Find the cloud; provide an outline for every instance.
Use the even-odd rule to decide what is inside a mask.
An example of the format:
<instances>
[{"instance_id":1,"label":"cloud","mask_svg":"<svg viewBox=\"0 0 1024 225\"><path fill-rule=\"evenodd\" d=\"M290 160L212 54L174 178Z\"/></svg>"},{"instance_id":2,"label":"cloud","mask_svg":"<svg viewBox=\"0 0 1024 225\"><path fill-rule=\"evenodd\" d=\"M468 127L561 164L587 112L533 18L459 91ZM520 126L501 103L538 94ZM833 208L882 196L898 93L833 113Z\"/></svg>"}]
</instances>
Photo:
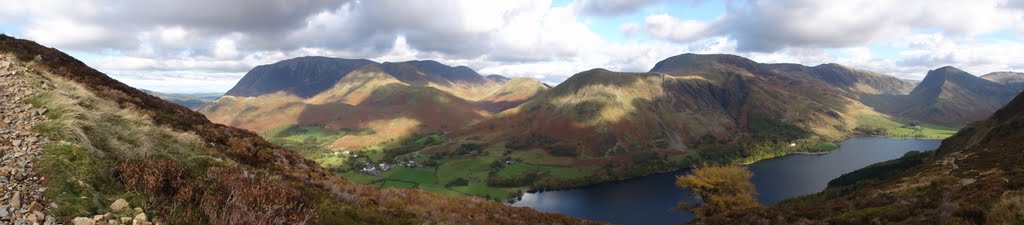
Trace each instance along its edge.
<instances>
[{"instance_id":1,"label":"cloud","mask_svg":"<svg viewBox=\"0 0 1024 225\"><path fill-rule=\"evenodd\" d=\"M688 31L681 31L677 34L672 34L670 29L647 29L653 36L670 40L684 42L697 38L705 38L717 36L726 36L737 41L739 52L772 52L791 47L804 48L840 48L864 45L900 37L921 30L935 30L954 35L979 35L1017 27L1024 22L1020 8L1007 7L1007 3L1001 0L976 0L922 1L903 0L893 1L856 0L846 1L788 0L775 1L758 0L727 1L725 15L707 25L709 29L698 37ZM648 26L655 27L670 24L678 24L678 20L667 15L661 15L648 18ZM696 20L690 24L699 24Z\"/></svg>"},{"instance_id":2,"label":"cloud","mask_svg":"<svg viewBox=\"0 0 1024 225\"><path fill-rule=\"evenodd\" d=\"M646 17L645 22L646 31L652 36L678 42L686 42L698 38L708 29L708 25L704 22L693 20L679 20L667 14L659 14Z\"/></svg>"},{"instance_id":3,"label":"cloud","mask_svg":"<svg viewBox=\"0 0 1024 225\"><path fill-rule=\"evenodd\" d=\"M159 91L225 89L252 67L294 57L312 55L392 61L430 59L451 65L466 65L485 74L534 77L555 84L578 72L597 67L623 71L643 72L664 58L688 52L737 54L764 62L791 62L809 64L837 62L901 76L920 74L938 64L961 65L970 71L1019 69L1022 59L1013 53L1024 49L1017 41L975 40L971 37L1009 30L1024 36L1024 5L1017 1L983 0L957 0L937 2L855 0L835 2L804 0L764 1L760 0L728 1L722 15L711 21L686 20L667 14L640 15L649 8L668 6L665 0L577 0L565 5L553 5L551 0L516 0L492 2L469 0L412 1L402 0L234 0L212 2L197 0L159 0L149 1L85 0L79 1L37 0L10 2L0 9L0 22L16 24L3 31L84 56L81 60L123 81ZM592 28L606 25L605 21L617 22L619 31L629 38L607 40ZM870 46L887 46L897 53L876 54ZM195 80L195 86L184 85Z\"/></svg>"},{"instance_id":4,"label":"cloud","mask_svg":"<svg viewBox=\"0 0 1024 225\"><path fill-rule=\"evenodd\" d=\"M639 10L654 3L664 2L666 0L580 0L573 3L584 13L589 15L606 16L619 16L631 13Z\"/></svg>"}]
</instances>

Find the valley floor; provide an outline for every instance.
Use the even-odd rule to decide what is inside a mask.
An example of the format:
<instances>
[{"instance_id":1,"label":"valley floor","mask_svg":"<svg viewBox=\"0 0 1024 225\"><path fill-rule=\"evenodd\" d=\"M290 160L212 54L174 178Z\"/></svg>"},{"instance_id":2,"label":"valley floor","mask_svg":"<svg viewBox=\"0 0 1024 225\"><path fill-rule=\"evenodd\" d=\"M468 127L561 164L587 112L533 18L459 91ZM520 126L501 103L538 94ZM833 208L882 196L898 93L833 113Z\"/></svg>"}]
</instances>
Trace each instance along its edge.
<instances>
[{"instance_id":1,"label":"valley floor","mask_svg":"<svg viewBox=\"0 0 1024 225\"><path fill-rule=\"evenodd\" d=\"M700 163L731 164L751 164L758 161L793 154L822 154L839 147L831 142L802 140L791 143L765 144L749 144L726 146L711 146L693 151L651 151L649 156L632 157L638 160L634 163L615 166L603 165L589 165L587 156L556 156L543 149L511 149L502 144L487 146L464 144L455 153L427 154L431 147L451 143L440 135L417 135L356 151L335 152L314 144L300 142L291 137L268 139L293 149L299 149L305 156L317 161L323 166L357 183L373 185L382 188L418 189L453 196L475 196L495 200L508 200L513 201L527 191L538 189L567 189L684 169ZM873 128L874 135L899 138L940 139L955 133L957 129L934 125L919 125L915 128L883 118L867 118L864 127ZM312 134L299 134L306 137Z\"/></svg>"}]
</instances>

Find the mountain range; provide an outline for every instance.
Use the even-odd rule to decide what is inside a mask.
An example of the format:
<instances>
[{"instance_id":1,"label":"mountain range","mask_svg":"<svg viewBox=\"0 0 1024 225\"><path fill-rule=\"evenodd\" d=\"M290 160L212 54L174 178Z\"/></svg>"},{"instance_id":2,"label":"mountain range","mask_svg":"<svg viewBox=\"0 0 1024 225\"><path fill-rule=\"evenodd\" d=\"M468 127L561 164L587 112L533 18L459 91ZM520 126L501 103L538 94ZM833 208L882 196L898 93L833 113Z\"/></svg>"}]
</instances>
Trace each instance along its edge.
<instances>
[{"instance_id":1,"label":"mountain range","mask_svg":"<svg viewBox=\"0 0 1024 225\"><path fill-rule=\"evenodd\" d=\"M401 171L366 177L358 170L387 171L381 162L411 161L419 163L413 170L431 170L437 179L417 184L422 187L436 187L461 178L470 182L472 193L501 199L513 189L571 187L677 169L701 163L748 162L795 152L819 152L836 148L834 143L853 135L882 135L925 138L942 138L953 134L958 128L987 116L1012 99L1019 90L1012 87L1013 74L980 78L949 66L929 71L923 81L915 82L837 64L807 66L796 64L763 64L735 55L683 54L660 61L647 73L628 73L597 69L579 72L553 88L530 78L509 79L496 75L484 76L465 66L450 67L434 61L384 62L316 57L303 57L254 68L225 96L199 110L214 122L256 131L273 142L289 147L352 179L384 186L406 175ZM479 168L468 172L448 171L445 165L467 163L521 162L530 168L508 167ZM355 152L352 157L337 156L337 152ZM306 82L330 82L302 88ZM255 82L290 78L288 82Z\"/></svg>"},{"instance_id":2,"label":"mountain range","mask_svg":"<svg viewBox=\"0 0 1024 225\"><path fill-rule=\"evenodd\" d=\"M335 140L316 140L332 148L356 149L403 137L415 133L429 133L448 132L490 118L492 114L514 106L549 88L536 80L524 78L510 79L495 75L486 78L465 66L451 67L432 61L419 61L378 63L366 60L354 60L319 57L303 57L257 67L244 76L241 81L221 98L199 110L215 122L261 132L290 129L296 127L315 127L329 132L360 131L361 135L346 135Z\"/></svg>"}]
</instances>

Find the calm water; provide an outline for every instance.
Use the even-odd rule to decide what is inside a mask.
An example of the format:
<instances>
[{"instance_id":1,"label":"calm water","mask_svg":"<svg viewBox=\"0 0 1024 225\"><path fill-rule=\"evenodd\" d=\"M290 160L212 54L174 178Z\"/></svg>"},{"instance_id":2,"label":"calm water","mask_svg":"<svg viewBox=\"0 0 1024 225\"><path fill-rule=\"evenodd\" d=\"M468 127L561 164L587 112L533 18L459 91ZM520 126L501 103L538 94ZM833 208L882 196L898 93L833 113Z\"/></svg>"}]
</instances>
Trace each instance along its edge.
<instances>
[{"instance_id":1,"label":"calm water","mask_svg":"<svg viewBox=\"0 0 1024 225\"><path fill-rule=\"evenodd\" d=\"M512 205L529 207L546 212L559 213L594 220L626 225L637 224L679 224L690 220L694 217L690 213L671 210L680 200L693 201L688 195L687 191L674 186L674 177L686 171L678 171L674 173L658 174L619 182L602 184L578 189L555 191L524 195L522 200ZM754 175L753 180L759 193L758 200L765 204L773 204L785 199L818 192L824 189L829 181L841 175L874 163L897 158L909 151L918 150L934 150L941 144L940 140L893 139L881 137L855 137L842 142L839 149L828 154L812 155L792 155L761 161L749 166Z\"/></svg>"}]
</instances>

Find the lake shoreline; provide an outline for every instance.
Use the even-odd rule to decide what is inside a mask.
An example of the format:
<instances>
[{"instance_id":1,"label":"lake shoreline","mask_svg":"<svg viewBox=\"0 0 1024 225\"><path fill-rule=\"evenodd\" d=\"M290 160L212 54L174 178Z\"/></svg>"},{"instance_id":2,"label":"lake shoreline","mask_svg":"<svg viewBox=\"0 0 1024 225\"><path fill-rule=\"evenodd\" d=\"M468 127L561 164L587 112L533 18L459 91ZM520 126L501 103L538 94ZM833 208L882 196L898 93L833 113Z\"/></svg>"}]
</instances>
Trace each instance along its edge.
<instances>
[{"instance_id":1,"label":"lake shoreline","mask_svg":"<svg viewBox=\"0 0 1024 225\"><path fill-rule=\"evenodd\" d=\"M531 193L541 193L549 191L562 191L589 188L600 185L622 183L645 177L674 173L693 169L693 167L685 167L674 170L665 172L656 172L639 176L631 177L619 180L605 181L580 186L565 188L528 188L520 192L520 194L514 197L510 197L502 201L504 204L510 205L520 201L525 194ZM840 143L841 143L854 138L862 138L866 137L871 138L886 138L900 140L942 140L946 138L930 138L926 137L922 138L906 137L896 137L881 135L851 135L837 142L833 143L841 147ZM840 148L837 148L832 150L819 152L793 152L748 162L738 163L738 165L747 166L763 161L773 159L794 155L824 155L832 153Z\"/></svg>"},{"instance_id":2,"label":"lake shoreline","mask_svg":"<svg viewBox=\"0 0 1024 225\"><path fill-rule=\"evenodd\" d=\"M688 190L675 186L675 176L688 173L686 168L668 173L661 173L614 182L602 183L581 188L526 194L510 205L518 207L526 207L543 212L563 214L586 219L627 225L640 224L681 224L694 218L691 213L668 210L683 202L692 202L697 201ZM926 151L938 148L941 144L941 140L933 139L913 139L867 136L857 136L844 141L841 148L834 151L824 152L794 152L782 157L777 157L747 166L754 175L751 180L759 194L756 200L766 205L772 205L787 199L819 192L827 187L828 182L842 175L872 164L898 158L910 151Z\"/></svg>"}]
</instances>

